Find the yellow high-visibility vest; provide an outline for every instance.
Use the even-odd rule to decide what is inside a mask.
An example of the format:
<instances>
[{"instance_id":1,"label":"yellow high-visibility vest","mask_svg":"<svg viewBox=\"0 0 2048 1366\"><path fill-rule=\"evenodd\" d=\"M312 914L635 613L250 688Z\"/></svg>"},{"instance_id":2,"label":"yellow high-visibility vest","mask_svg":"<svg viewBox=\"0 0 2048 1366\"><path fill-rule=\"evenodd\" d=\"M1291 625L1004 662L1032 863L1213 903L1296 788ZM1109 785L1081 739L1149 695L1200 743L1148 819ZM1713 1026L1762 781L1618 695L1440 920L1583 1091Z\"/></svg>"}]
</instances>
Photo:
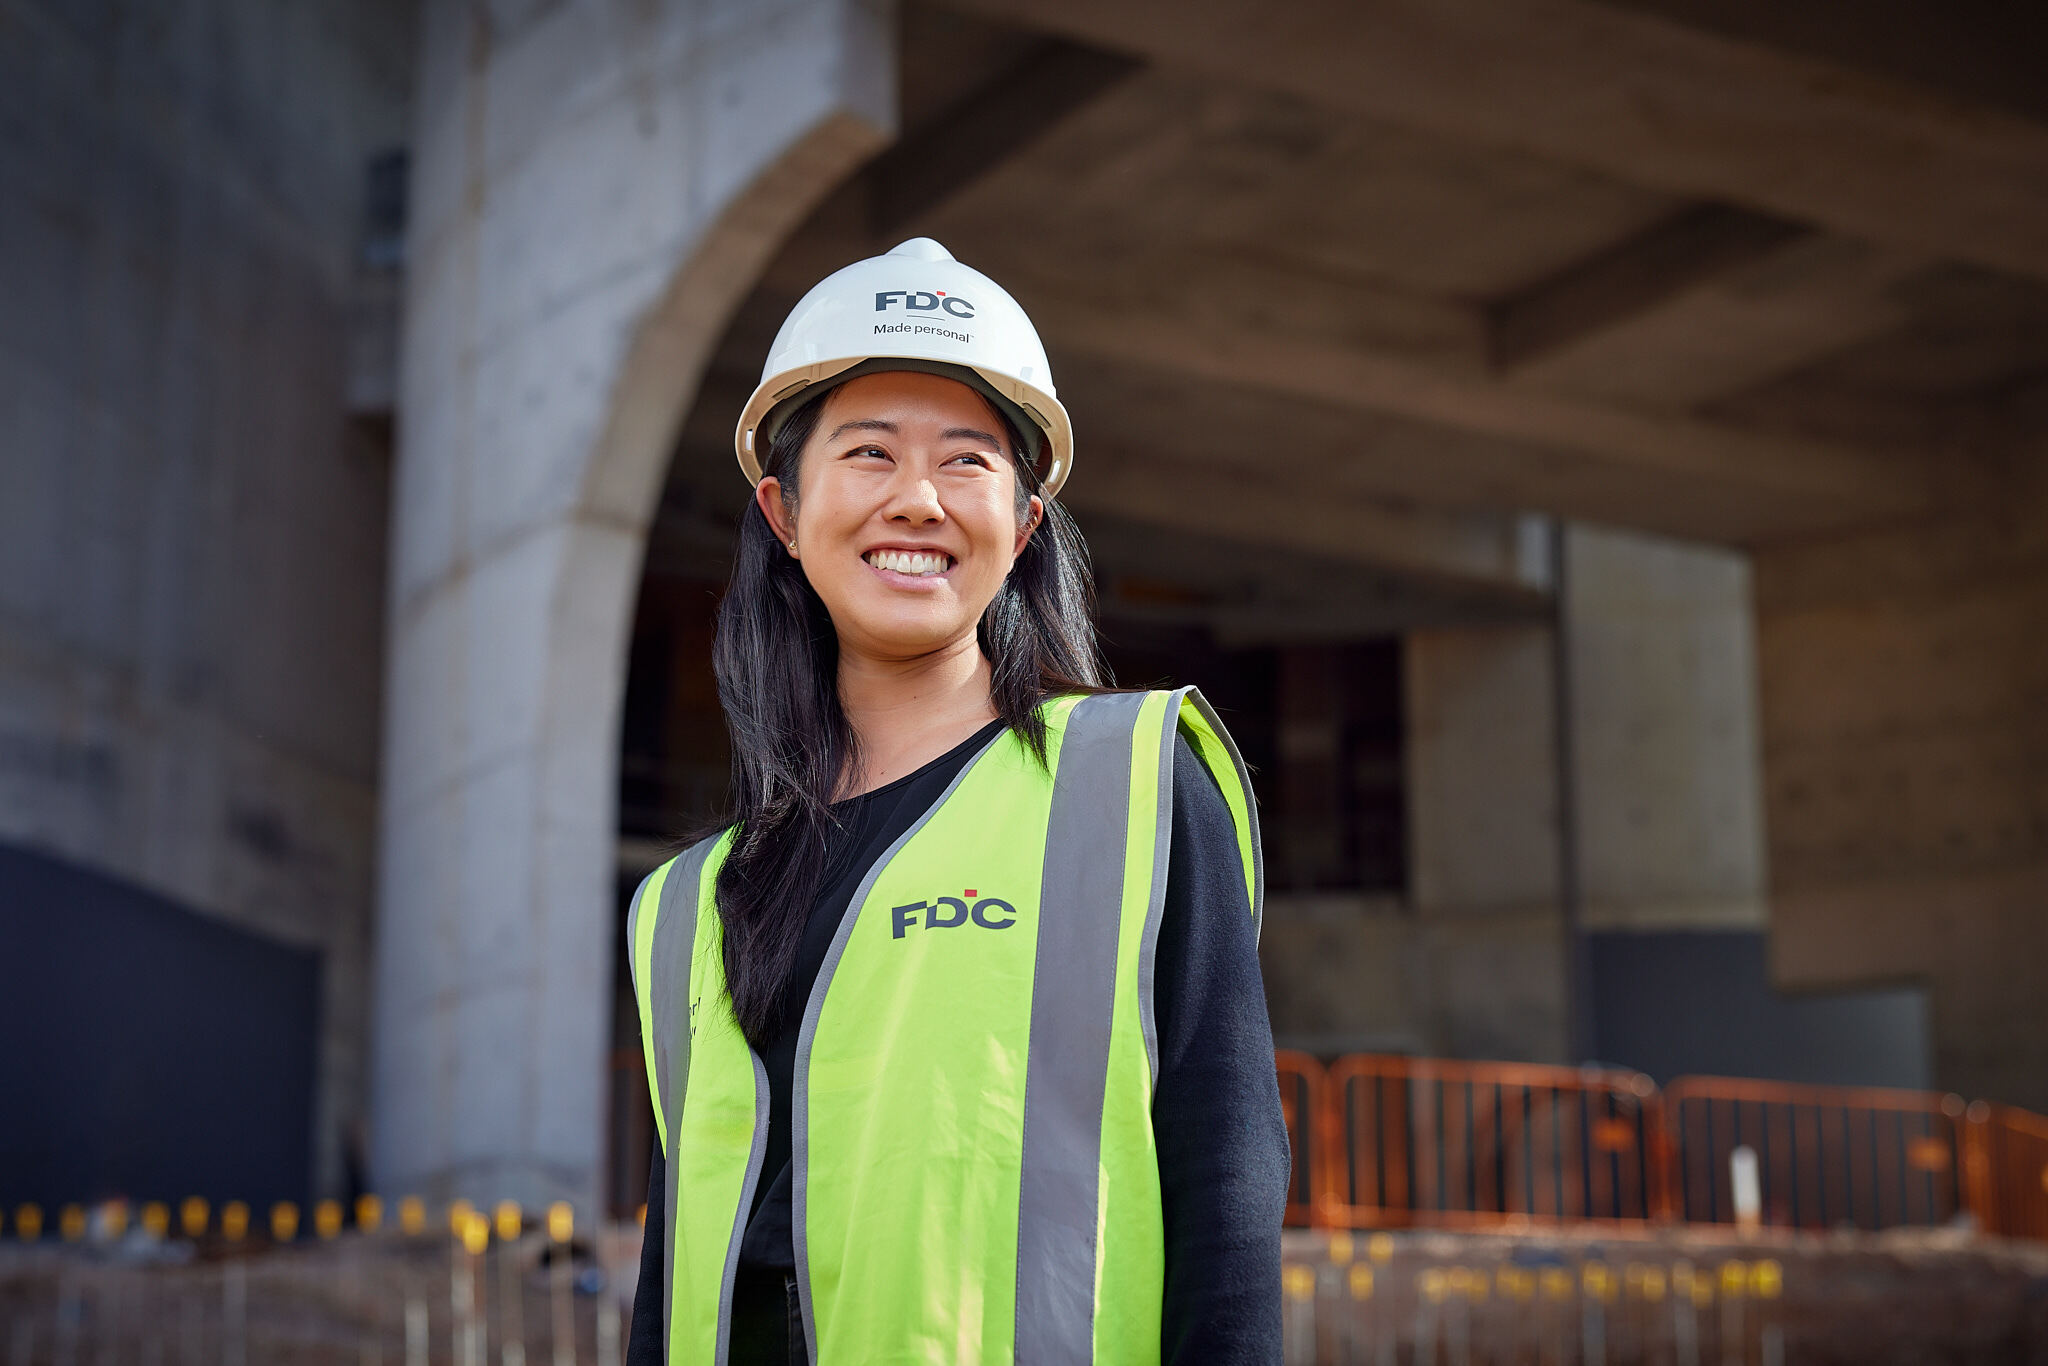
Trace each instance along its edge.
<instances>
[{"instance_id":1,"label":"yellow high-visibility vest","mask_svg":"<svg viewBox=\"0 0 2048 1366\"><path fill-rule=\"evenodd\" d=\"M998 734L867 873L815 979L799 1030L792 1099L793 1222L797 1280L813 1363L1070 1363L1158 1360L1165 1247L1151 1106L1157 1062L1151 974L1166 874L1176 726L1215 777L1232 813L1255 923L1263 892L1256 814L1242 761L1215 714L1193 689L1060 698L1046 705L1048 764L1042 768L1012 731ZM636 890L628 932L653 1109L666 1164L666 1360L725 1365L739 1246L765 1152L769 1097L764 1066L742 1037L726 994L714 888L730 830L662 864Z\"/></svg>"}]
</instances>

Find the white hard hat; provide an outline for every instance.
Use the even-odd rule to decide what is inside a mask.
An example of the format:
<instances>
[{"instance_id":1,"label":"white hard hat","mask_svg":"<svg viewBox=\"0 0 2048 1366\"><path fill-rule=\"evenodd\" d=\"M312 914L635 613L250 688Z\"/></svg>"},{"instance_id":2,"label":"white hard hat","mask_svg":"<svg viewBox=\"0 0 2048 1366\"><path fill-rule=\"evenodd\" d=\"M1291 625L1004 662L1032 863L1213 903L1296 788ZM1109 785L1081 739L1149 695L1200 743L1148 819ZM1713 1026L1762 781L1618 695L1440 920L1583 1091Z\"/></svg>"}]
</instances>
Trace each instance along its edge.
<instances>
[{"instance_id":1,"label":"white hard hat","mask_svg":"<svg viewBox=\"0 0 2048 1366\"><path fill-rule=\"evenodd\" d=\"M1073 463L1069 415L1057 399L1044 350L1028 317L1012 297L987 276L954 260L944 247L930 238L915 238L882 255L851 263L822 280L797 304L775 337L760 383L745 407L736 429L736 451L745 475L755 483L763 476L760 461L783 418L826 386L877 370L910 369L950 375L979 389L1019 428L1041 477L1043 496L1055 495Z\"/></svg>"}]
</instances>

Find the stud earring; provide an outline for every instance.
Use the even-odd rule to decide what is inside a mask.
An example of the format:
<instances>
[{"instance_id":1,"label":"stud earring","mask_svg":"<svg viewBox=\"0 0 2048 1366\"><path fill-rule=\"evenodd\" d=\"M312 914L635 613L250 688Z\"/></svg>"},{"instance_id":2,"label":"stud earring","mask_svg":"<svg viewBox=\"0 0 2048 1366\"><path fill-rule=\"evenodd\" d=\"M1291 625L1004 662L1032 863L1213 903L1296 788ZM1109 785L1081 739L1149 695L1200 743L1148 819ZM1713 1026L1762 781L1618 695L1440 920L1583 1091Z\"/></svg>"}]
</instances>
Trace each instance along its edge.
<instances>
[{"instance_id":1,"label":"stud earring","mask_svg":"<svg viewBox=\"0 0 2048 1366\"><path fill-rule=\"evenodd\" d=\"M789 549L794 553L797 549L797 541L793 538L788 543Z\"/></svg>"}]
</instances>

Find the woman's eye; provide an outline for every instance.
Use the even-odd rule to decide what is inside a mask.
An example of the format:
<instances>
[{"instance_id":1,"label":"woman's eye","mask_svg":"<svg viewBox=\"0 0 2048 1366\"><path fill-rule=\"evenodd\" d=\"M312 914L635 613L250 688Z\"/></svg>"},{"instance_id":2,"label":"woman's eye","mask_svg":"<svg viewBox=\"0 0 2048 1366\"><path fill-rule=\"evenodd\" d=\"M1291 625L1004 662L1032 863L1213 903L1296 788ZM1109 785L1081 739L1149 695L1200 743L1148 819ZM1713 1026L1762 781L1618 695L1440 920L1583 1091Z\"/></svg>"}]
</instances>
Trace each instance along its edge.
<instances>
[{"instance_id":1,"label":"woman's eye","mask_svg":"<svg viewBox=\"0 0 2048 1366\"><path fill-rule=\"evenodd\" d=\"M849 455L855 457L865 457L869 456L887 458L887 452L877 446L864 446L850 451Z\"/></svg>"},{"instance_id":2,"label":"woman's eye","mask_svg":"<svg viewBox=\"0 0 2048 1366\"><path fill-rule=\"evenodd\" d=\"M989 457L981 453L970 452L954 457L954 461L967 461L986 468L990 467L989 462Z\"/></svg>"}]
</instances>

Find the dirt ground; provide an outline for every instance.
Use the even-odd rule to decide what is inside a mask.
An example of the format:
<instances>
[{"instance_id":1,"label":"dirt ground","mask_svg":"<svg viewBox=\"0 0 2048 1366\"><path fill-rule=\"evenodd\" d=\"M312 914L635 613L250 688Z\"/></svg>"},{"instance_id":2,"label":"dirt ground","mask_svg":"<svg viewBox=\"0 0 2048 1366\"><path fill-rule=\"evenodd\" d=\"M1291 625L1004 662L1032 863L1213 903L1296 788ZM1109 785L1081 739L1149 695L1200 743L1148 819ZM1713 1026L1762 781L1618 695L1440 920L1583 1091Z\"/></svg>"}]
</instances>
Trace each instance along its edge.
<instances>
[{"instance_id":1,"label":"dirt ground","mask_svg":"<svg viewBox=\"0 0 2048 1366\"><path fill-rule=\"evenodd\" d=\"M1393 1233L1382 1238L1289 1230L1285 1280L1289 1366L1404 1366L1425 1362L1464 1366L1928 1366L2048 1366L2048 1247L1978 1238L1957 1229L1744 1238L1687 1228L1619 1238L1585 1232L1500 1234Z\"/></svg>"},{"instance_id":2,"label":"dirt ground","mask_svg":"<svg viewBox=\"0 0 2048 1366\"><path fill-rule=\"evenodd\" d=\"M1285 1359L1289 1366L1927 1366L2048 1366L2048 1248L1927 1230L1743 1240L1690 1230L1622 1238L1581 1233L1336 1235L1290 1229L1284 1242ZM12 1366L507 1366L505 1347L516 1344L512 1366L618 1366L622 1359L638 1252L639 1230L626 1224L579 1245L559 1273L544 1235L536 1231L473 1256L440 1237L352 1236L281 1246L126 1242L110 1245L0 1244L0 1362Z\"/></svg>"},{"instance_id":3,"label":"dirt ground","mask_svg":"<svg viewBox=\"0 0 2048 1366\"><path fill-rule=\"evenodd\" d=\"M615 1366L622 1360L639 1244L639 1229L627 1225L574 1245L572 1256L561 1259L538 1229L473 1256L445 1237L343 1234L329 1241L303 1240L290 1245L154 1242L134 1236L109 1247L0 1244L0 1359L7 1366L423 1366L505 1366L504 1347L516 1344L529 1366Z\"/></svg>"}]
</instances>

